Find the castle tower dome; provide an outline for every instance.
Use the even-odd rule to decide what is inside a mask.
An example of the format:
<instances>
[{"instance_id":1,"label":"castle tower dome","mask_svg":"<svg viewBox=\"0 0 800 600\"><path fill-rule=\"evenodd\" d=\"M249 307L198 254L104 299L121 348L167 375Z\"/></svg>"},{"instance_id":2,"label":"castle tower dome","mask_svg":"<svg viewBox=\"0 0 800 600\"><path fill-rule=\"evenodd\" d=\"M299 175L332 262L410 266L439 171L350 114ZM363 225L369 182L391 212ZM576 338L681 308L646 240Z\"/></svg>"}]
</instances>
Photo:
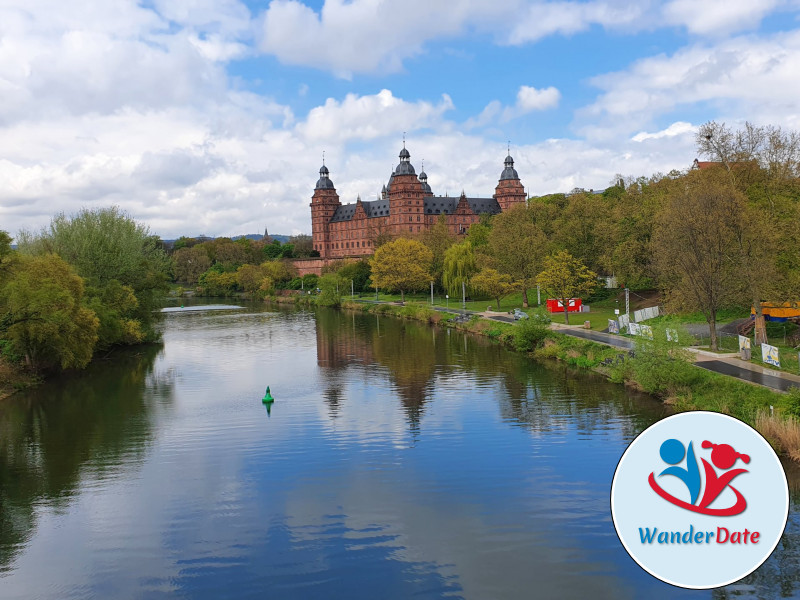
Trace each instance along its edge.
<instances>
[{"instance_id":1,"label":"castle tower dome","mask_svg":"<svg viewBox=\"0 0 800 600\"><path fill-rule=\"evenodd\" d=\"M394 172L395 175L415 175L415 171L414 167L410 164L410 153L406 148L404 142L403 148L400 152L399 156L400 160L399 164L396 168Z\"/></svg>"},{"instance_id":2,"label":"castle tower dome","mask_svg":"<svg viewBox=\"0 0 800 600\"><path fill-rule=\"evenodd\" d=\"M334 189L334 185L329 176L329 171L327 167L323 164L319 171L320 177L317 183L315 188L316 190L329 189Z\"/></svg>"},{"instance_id":3,"label":"castle tower dome","mask_svg":"<svg viewBox=\"0 0 800 600\"><path fill-rule=\"evenodd\" d=\"M517 172L514 168L514 161L510 154L505 158L504 165L504 169L501 175L500 180L520 180Z\"/></svg>"},{"instance_id":4,"label":"castle tower dome","mask_svg":"<svg viewBox=\"0 0 800 600\"><path fill-rule=\"evenodd\" d=\"M509 152L504 161L504 169L501 174L500 178L496 187L494 196L503 212L516 205L524 205L526 202L526 195L518 174L514 167L514 161Z\"/></svg>"},{"instance_id":5,"label":"castle tower dome","mask_svg":"<svg viewBox=\"0 0 800 600\"><path fill-rule=\"evenodd\" d=\"M425 192L432 194L432 190L430 186L427 182L427 175L424 170L424 160L422 166L422 170L418 177L420 181Z\"/></svg>"}]
</instances>

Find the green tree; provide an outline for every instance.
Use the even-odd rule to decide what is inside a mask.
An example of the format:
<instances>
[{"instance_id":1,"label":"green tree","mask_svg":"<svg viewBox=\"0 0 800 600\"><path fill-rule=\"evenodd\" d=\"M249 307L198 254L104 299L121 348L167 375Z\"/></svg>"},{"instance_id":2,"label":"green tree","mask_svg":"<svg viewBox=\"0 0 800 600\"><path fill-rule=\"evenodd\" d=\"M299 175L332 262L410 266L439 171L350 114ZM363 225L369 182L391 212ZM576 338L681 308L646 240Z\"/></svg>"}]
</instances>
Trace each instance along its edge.
<instances>
[{"instance_id":1,"label":"green tree","mask_svg":"<svg viewBox=\"0 0 800 600\"><path fill-rule=\"evenodd\" d=\"M177 281L192 284L197 284L200 276L211 267L211 260L203 247L199 246L181 248L174 252L173 256L174 264L174 273Z\"/></svg>"},{"instance_id":2,"label":"green tree","mask_svg":"<svg viewBox=\"0 0 800 600\"><path fill-rule=\"evenodd\" d=\"M468 240L453 245L445 251L442 276L442 284L451 296L457 296L460 292L463 285L470 286L470 279L477 270L475 256L472 250L472 243Z\"/></svg>"},{"instance_id":3,"label":"green tree","mask_svg":"<svg viewBox=\"0 0 800 600\"><path fill-rule=\"evenodd\" d=\"M199 278L198 286L204 295L215 297L224 297L233 296L239 288L238 275L234 272L220 272L210 269Z\"/></svg>"},{"instance_id":4,"label":"green tree","mask_svg":"<svg viewBox=\"0 0 800 600\"><path fill-rule=\"evenodd\" d=\"M677 310L700 311L705 315L709 327L712 350L717 350L716 322L718 309L741 299L745 288L740 267L741 250L737 244L737 232L744 207L744 198L725 177L713 172L696 171L691 173L676 187L676 191L658 217L653 239L653 256L667 304Z\"/></svg>"},{"instance_id":5,"label":"green tree","mask_svg":"<svg viewBox=\"0 0 800 600\"><path fill-rule=\"evenodd\" d=\"M352 281L354 291L359 293L368 290L371 273L371 269L369 260L365 259L347 262L344 266L340 267L336 272L340 278L345 281L348 289L350 288L350 282Z\"/></svg>"},{"instance_id":6,"label":"green tree","mask_svg":"<svg viewBox=\"0 0 800 600\"><path fill-rule=\"evenodd\" d=\"M239 267L237 271L237 280L240 287L243 291L251 294L255 294L260 290L265 279L270 279L270 284L268 290L272 288L274 282L268 275L266 269L257 265L246 264Z\"/></svg>"},{"instance_id":7,"label":"green tree","mask_svg":"<svg viewBox=\"0 0 800 600\"><path fill-rule=\"evenodd\" d=\"M423 244L430 250L432 255L431 272L434 281L437 285L441 284L442 280L444 257L446 250L452 246L455 242L456 238L450 231L447 220L447 215L441 214L434 225L424 232L420 238Z\"/></svg>"},{"instance_id":8,"label":"green tree","mask_svg":"<svg viewBox=\"0 0 800 600\"><path fill-rule=\"evenodd\" d=\"M26 362L35 369L58 368L83 368L90 362L98 338L97 333L99 322L93 311L82 305L84 289L83 281L65 261L52 253L36 256L21 256L13 265L10 276L5 285L0 288L0 309L2 313L0 336L9 341L13 351L25 357Z\"/></svg>"},{"instance_id":9,"label":"green tree","mask_svg":"<svg viewBox=\"0 0 800 600\"><path fill-rule=\"evenodd\" d=\"M148 227L137 222L117 207L100 209L84 209L69 217L62 213L53 218L49 226L37 233L21 232L19 238L19 249L22 254L41 255L51 252L56 253L76 269L77 273L86 279L89 286L86 291L95 294L114 281L133 290L138 303L131 317L138 321L145 340L154 339L157 335L153 327L154 316L161 299L168 290L167 280L172 267L171 260L166 254L158 237L151 235Z\"/></svg>"},{"instance_id":10,"label":"green tree","mask_svg":"<svg viewBox=\"0 0 800 600\"><path fill-rule=\"evenodd\" d=\"M543 264L544 268L537 278L537 282L550 295L559 300L564 308L565 323L569 325L568 308L570 299L587 295L593 291L597 284L597 275L590 270L578 259L574 257L567 251L561 250L545 258Z\"/></svg>"},{"instance_id":11,"label":"green tree","mask_svg":"<svg viewBox=\"0 0 800 600\"><path fill-rule=\"evenodd\" d=\"M510 275L513 281L519 284L522 290L524 307L529 307L527 292L540 268L541 260L547 246L548 241L542 230L533 223L525 206L517 206L494 217L488 244L493 264L500 272Z\"/></svg>"},{"instance_id":12,"label":"green tree","mask_svg":"<svg viewBox=\"0 0 800 600\"><path fill-rule=\"evenodd\" d=\"M337 307L341 305L342 297L344 292L345 282L335 273L328 273L319 278L318 285L320 292L317 301L319 305L333 307Z\"/></svg>"},{"instance_id":13,"label":"green tree","mask_svg":"<svg viewBox=\"0 0 800 600\"><path fill-rule=\"evenodd\" d=\"M382 246L376 250L371 262L373 285L383 289L400 291L403 302L405 291L419 290L425 288L431 280L431 269L433 261L433 255L430 249L419 241L403 238L399 238Z\"/></svg>"},{"instance_id":14,"label":"green tree","mask_svg":"<svg viewBox=\"0 0 800 600\"><path fill-rule=\"evenodd\" d=\"M498 311L500 308L501 298L509 294L514 290L514 286L510 276L506 274L503 274L492 268L484 268L472 277L471 284L474 289L491 297L496 299Z\"/></svg>"}]
</instances>

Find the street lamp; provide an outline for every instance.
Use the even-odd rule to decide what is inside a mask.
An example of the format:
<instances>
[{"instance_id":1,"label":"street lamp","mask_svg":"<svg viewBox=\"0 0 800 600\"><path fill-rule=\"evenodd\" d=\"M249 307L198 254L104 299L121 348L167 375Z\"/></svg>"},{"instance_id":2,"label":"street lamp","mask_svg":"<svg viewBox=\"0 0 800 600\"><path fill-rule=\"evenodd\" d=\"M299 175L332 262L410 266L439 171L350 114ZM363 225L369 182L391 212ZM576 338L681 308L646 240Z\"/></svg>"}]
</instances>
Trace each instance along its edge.
<instances>
[{"instance_id":1,"label":"street lamp","mask_svg":"<svg viewBox=\"0 0 800 600\"><path fill-rule=\"evenodd\" d=\"M449 309L449 295L446 295L446 309L450 310Z\"/></svg>"}]
</instances>

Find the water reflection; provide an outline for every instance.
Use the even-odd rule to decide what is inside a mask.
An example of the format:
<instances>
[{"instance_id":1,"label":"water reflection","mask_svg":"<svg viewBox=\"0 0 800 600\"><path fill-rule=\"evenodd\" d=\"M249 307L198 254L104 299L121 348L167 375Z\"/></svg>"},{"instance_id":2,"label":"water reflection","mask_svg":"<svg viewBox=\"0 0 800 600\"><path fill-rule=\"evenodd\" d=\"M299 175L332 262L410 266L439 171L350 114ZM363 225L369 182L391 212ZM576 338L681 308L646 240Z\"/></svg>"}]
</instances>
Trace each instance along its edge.
<instances>
[{"instance_id":1,"label":"water reflection","mask_svg":"<svg viewBox=\"0 0 800 600\"><path fill-rule=\"evenodd\" d=\"M164 323L164 349L156 356L128 357L72 381L37 391L1 408L0 511L4 572L0 572L0 595L4 598L162 597L379 598L637 598L710 597L712 593L678 590L654 580L629 560L613 532L608 507L609 483L617 461L631 437L664 414L660 403L561 365L537 365L482 338L391 319L329 311L309 312L249 306L242 310L167 314ZM792 551L800 525L792 521L783 544L768 564L739 587L714 592L720 599L747 590L762 598L794 593L798 569ZM268 384L277 402L264 406L261 399Z\"/></svg>"},{"instance_id":2,"label":"water reflection","mask_svg":"<svg viewBox=\"0 0 800 600\"><path fill-rule=\"evenodd\" d=\"M43 506L63 511L88 478L100 480L124 476L141 461L152 435L152 414L158 404L168 404L171 397L171 373L154 373L153 366L160 347L153 345L130 351L119 351L113 360L100 361L85 372L50 382L23 395L18 395L4 402L0 411L0 547L0 570L6 569L35 529L37 508Z\"/></svg>"}]
</instances>

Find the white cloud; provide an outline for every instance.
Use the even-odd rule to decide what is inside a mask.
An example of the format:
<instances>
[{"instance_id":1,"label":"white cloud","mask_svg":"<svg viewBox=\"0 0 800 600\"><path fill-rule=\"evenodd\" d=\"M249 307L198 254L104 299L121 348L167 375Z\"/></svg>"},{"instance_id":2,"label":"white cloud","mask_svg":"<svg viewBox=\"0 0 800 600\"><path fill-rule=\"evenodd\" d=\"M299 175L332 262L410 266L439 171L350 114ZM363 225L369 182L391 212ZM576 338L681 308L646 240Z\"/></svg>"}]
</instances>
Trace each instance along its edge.
<instances>
[{"instance_id":1,"label":"white cloud","mask_svg":"<svg viewBox=\"0 0 800 600\"><path fill-rule=\"evenodd\" d=\"M623 0L602 2L534 2L519 8L519 12L513 21L513 26L507 34L507 43L517 45L533 42L554 34L569 35L588 30L593 25L599 25L614 30L641 30L649 20L644 17L653 4L646 1L635 2Z\"/></svg>"},{"instance_id":2,"label":"white cloud","mask_svg":"<svg viewBox=\"0 0 800 600\"><path fill-rule=\"evenodd\" d=\"M662 9L665 23L685 26L689 32L696 34L719 34L757 28L764 17L787 4L785 0L704 0L700 2L693 0L672 0L664 5Z\"/></svg>"},{"instance_id":3,"label":"white cloud","mask_svg":"<svg viewBox=\"0 0 800 600\"><path fill-rule=\"evenodd\" d=\"M419 54L427 40L459 34L473 19L491 16L495 11L494 7L478 0L455 0L445 3L431 3L426 0L407 0L403 2L383 2L379 0L326 0L319 13L297 0L273 0L263 15L260 50L274 55L285 64L311 66L332 71L340 76L350 78L354 72L393 72L401 69L403 60Z\"/></svg>"},{"instance_id":4,"label":"white cloud","mask_svg":"<svg viewBox=\"0 0 800 600\"><path fill-rule=\"evenodd\" d=\"M450 96L444 95L438 105L423 101L408 102L394 96L390 90L384 89L375 95L359 96L355 94L348 94L342 102L330 97L324 105L312 109L304 122L298 124L296 129L303 138L317 142L327 141L336 142L343 142L351 139L370 140L392 134L431 127L440 122L443 114L454 107Z\"/></svg>"},{"instance_id":5,"label":"white cloud","mask_svg":"<svg viewBox=\"0 0 800 600\"><path fill-rule=\"evenodd\" d=\"M473 32L492 35L499 44L521 45L533 43L552 35L568 36L587 31L595 25L619 34L637 33L665 27L680 26L695 34L725 34L757 28L763 18L774 12L794 7L789 0L673 0L665 4L651 0L531 1L507 0L500 6L480 0L451 0L447 2L431 2L427 0L406 0L402 2L384 2L380 0L325 0L321 9L316 11L298 0L273 0L260 18L260 49L286 64L308 66L332 72L341 77L351 78L354 73L387 73L401 70L405 61L424 52L426 43Z\"/></svg>"},{"instance_id":6,"label":"white cloud","mask_svg":"<svg viewBox=\"0 0 800 600\"><path fill-rule=\"evenodd\" d=\"M552 86L541 89L523 85L520 88L517 95L517 108L524 113L532 111L543 110L557 107L561 97L559 90Z\"/></svg>"},{"instance_id":7,"label":"white cloud","mask_svg":"<svg viewBox=\"0 0 800 600\"><path fill-rule=\"evenodd\" d=\"M661 139L667 137L672 137L682 135L689 133L693 134L697 131L697 127L687 122L679 121L672 124L667 128L657 132L651 133L645 132L643 131L633 136L632 140L638 142L653 139Z\"/></svg>"},{"instance_id":8,"label":"white cloud","mask_svg":"<svg viewBox=\"0 0 800 600\"><path fill-rule=\"evenodd\" d=\"M466 131L496 123L505 123L531 112L556 108L560 102L561 94L559 90L552 86L540 89L523 85L518 90L515 105L503 107L500 101L496 100L490 101L480 114L467 120L463 125Z\"/></svg>"},{"instance_id":9,"label":"white cloud","mask_svg":"<svg viewBox=\"0 0 800 600\"><path fill-rule=\"evenodd\" d=\"M620 131L626 134L651 127L656 117L690 106L709 105L709 118L726 119L748 119L752 121L780 123L791 128L800 125L800 113L795 100L800 94L800 82L795 75L800 69L800 30L764 37L740 36L714 44L696 44L682 49L670 56L662 55L639 60L625 70L596 77L591 82L603 91L595 102L579 114L579 122L583 123L582 134L595 136L604 131Z\"/></svg>"}]
</instances>

